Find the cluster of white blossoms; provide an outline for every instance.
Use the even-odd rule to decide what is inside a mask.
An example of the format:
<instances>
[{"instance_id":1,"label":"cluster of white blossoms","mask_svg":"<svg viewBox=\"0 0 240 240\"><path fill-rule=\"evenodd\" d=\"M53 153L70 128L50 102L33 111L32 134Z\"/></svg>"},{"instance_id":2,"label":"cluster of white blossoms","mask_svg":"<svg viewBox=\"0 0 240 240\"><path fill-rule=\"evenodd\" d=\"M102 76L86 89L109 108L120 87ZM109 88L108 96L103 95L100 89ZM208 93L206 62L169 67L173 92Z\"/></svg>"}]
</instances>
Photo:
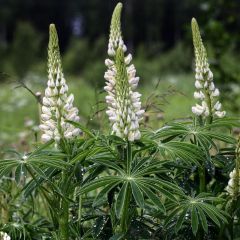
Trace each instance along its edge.
<instances>
[{"instance_id":1,"label":"cluster of white blossoms","mask_svg":"<svg viewBox=\"0 0 240 240\"><path fill-rule=\"evenodd\" d=\"M0 232L0 240L11 240L11 238L8 234L4 232Z\"/></svg>"},{"instance_id":2,"label":"cluster of white blossoms","mask_svg":"<svg viewBox=\"0 0 240 240\"><path fill-rule=\"evenodd\" d=\"M125 58L125 54L127 48L122 39L120 18L121 14L122 5L120 2L114 10L111 23L110 35L108 47L108 55L112 58L104 60L108 69L105 73L104 78L107 80L104 88L107 92L106 101L108 105L108 110L106 111L112 126L112 133L128 141L132 141L140 139L141 135L139 129L139 121L143 118L144 110L141 109L141 102L140 100L141 94L135 91L139 81L139 77L136 77L136 70L133 64L130 64L133 56L129 53Z\"/></svg>"},{"instance_id":3,"label":"cluster of white blossoms","mask_svg":"<svg viewBox=\"0 0 240 240\"><path fill-rule=\"evenodd\" d=\"M210 69L209 66L205 47L204 47L196 20L192 18L192 25L193 39L195 55L195 80L196 78L195 84L196 90L193 97L199 101L199 103L192 107L192 111L195 115L205 117L211 116L216 116L220 118L224 117L226 113L225 111L221 111L222 106L218 99L220 93L218 88L215 87L213 80L213 74Z\"/></svg>"},{"instance_id":4,"label":"cluster of white blossoms","mask_svg":"<svg viewBox=\"0 0 240 240\"><path fill-rule=\"evenodd\" d=\"M58 38L55 26L52 23L50 26L50 33L48 53L48 78L47 87L45 91L45 95L42 100L41 124L39 127L43 132L41 138L44 143L52 139L58 141L63 138L68 139L72 139L80 134L80 129L76 128L71 124L66 121L70 121L79 122L78 109L73 106L74 97L73 94L67 95L68 89L62 70L61 63L60 53L58 43Z\"/></svg>"},{"instance_id":5,"label":"cluster of white blossoms","mask_svg":"<svg viewBox=\"0 0 240 240\"><path fill-rule=\"evenodd\" d=\"M226 188L227 192L232 196L237 193L238 194L240 194L240 171L239 169L238 176L238 181L236 181L237 176L237 172L235 168L234 168L232 172L229 175L230 178L228 182L228 186ZM235 188L238 188L236 191Z\"/></svg>"}]
</instances>

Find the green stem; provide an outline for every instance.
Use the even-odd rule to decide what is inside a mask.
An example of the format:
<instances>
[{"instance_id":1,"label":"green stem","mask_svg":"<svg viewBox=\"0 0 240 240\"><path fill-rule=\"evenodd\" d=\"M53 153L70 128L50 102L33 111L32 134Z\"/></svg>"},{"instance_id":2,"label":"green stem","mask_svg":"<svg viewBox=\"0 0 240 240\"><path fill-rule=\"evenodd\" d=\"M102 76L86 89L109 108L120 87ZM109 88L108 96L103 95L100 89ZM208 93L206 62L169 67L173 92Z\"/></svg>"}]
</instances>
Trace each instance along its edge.
<instances>
[{"instance_id":1,"label":"green stem","mask_svg":"<svg viewBox=\"0 0 240 240\"><path fill-rule=\"evenodd\" d=\"M69 204L65 199L61 199L61 205L60 203L61 208L61 212L59 220L59 225L60 239L63 240L68 240L69 238L69 228L68 224L69 218L69 211L68 213L69 208Z\"/></svg>"},{"instance_id":2,"label":"green stem","mask_svg":"<svg viewBox=\"0 0 240 240\"><path fill-rule=\"evenodd\" d=\"M66 200L69 195L68 191L69 181L71 179L71 175L67 169L66 171L62 172L62 178L63 184L61 187L63 193L65 197L66 198L61 197L60 202L60 206L59 213L60 211L59 220L59 227L60 239L63 240L68 240L69 238L69 223L68 225L69 219L69 202Z\"/></svg>"},{"instance_id":3,"label":"green stem","mask_svg":"<svg viewBox=\"0 0 240 240\"><path fill-rule=\"evenodd\" d=\"M206 182L205 177L206 179L205 174L205 168L203 165L202 168L199 168L199 175L200 183L199 192L202 193L200 192L205 192L206 188Z\"/></svg>"},{"instance_id":4,"label":"green stem","mask_svg":"<svg viewBox=\"0 0 240 240\"><path fill-rule=\"evenodd\" d=\"M126 157L126 163L127 173L130 177L131 172L131 168L132 156L132 151L131 144L128 140L127 144L126 155L125 153Z\"/></svg>"},{"instance_id":5,"label":"green stem","mask_svg":"<svg viewBox=\"0 0 240 240\"><path fill-rule=\"evenodd\" d=\"M129 211L129 207L131 199L131 192L130 183L128 183L125 200L124 202L124 206L120 221L120 229L122 233L127 233L129 225L129 217L130 219ZM131 173L132 155L132 149L131 142L128 141L127 143L127 147L124 156L126 160L126 171L129 178L131 177Z\"/></svg>"}]
</instances>

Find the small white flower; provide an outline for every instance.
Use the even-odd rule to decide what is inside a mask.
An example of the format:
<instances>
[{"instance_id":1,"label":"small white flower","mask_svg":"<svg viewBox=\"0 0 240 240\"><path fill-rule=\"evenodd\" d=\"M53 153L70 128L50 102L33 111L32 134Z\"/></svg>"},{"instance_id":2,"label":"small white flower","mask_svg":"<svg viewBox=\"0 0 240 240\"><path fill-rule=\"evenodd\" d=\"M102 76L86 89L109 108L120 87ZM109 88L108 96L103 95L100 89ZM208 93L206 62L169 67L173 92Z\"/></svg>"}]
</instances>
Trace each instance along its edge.
<instances>
[{"instance_id":1,"label":"small white flower","mask_svg":"<svg viewBox=\"0 0 240 240\"><path fill-rule=\"evenodd\" d=\"M205 97L203 93L202 92L202 91L198 92L194 92L194 98L197 99L203 100Z\"/></svg>"},{"instance_id":2,"label":"small white flower","mask_svg":"<svg viewBox=\"0 0 240 240\"><path fill-rule=\"evenodd\" d=\"M195 81L195 86L198 90L199 89L203 88L202 83L201 85L200 81L196 80L198 81Z\"/></svg>"},{"instance_id":3,"label":"small white flower","mask_svg":"<svg viewBox=\"0 0 240 240\"><path fill-rule=\"evenodd\" d=\"M205 110L205 108L204 107L197 104L195 105L197 106L192 107L192 111L195 115L199 116L202 115Z\"/></svg>"},{"instance_id":4,"label":"small white flower","mask_svg":"<svg viewBox=\"0 0 240 240\"><path fill-rule=\"evenodd\" d=\"M218 111L221 109L221 103L218 101L217 101L214 106L214 109Z\"/></svg>"},{"instance_id":5,"label":"small white flower","mask_svg":"<svg viewBox=\"0 0 240 240\"><path fill-rule=\"evenodd\" d=\"M127 57L125 57L125 64L128 65L129 65L132 60L132 55L130 54L129 53Z\"/></svg>"},{"instance_id":6,"label":"small white flower","mask_svg":"<svg viewBox=\"0 0 240 240\"><path fill-rule=\"evenodd\" d=\"M215 87L213 82L211 82L209 86L209 90L212 91L214 91Z\"/></svg>"},{"instance_id":7,"label":"small white flower","mask_svg":"<svg viewBox=\"0 0 240 240\"><path fill-rule=\"evenodd\" d=\"M226 115L226 112L224 111L216 111L215 114L217 117L222 118Z\"/></svg>"},{"instance_id":8,"label":"small white flower","mask_svg":"<svg viewBox=\"0 0 240 240\"><path fill-rule=\"evenodd\" d=\"M215 97L219 96L220 93L218 88L217 87L214 91L213 93L212 91L212 96Z\"/></svg>"},{"instance_id":9,"label":"small white flower","mask_svg":"<svg viewBox=\"0 0 240 240\"><path fill-rule=\"evenodd\" d=\"M114 66L114 62L112 60L108 59L105 60L105 65L108 67L112 66L113 64Z\"/></svg>"},{"instance_id":10,"label":"small white flower","mask_svg":"<svg viewBox=\"0 0 240 240\"><path fill-rule=\"evenodd\" d=\"M214 80L213 79L213 74L209 68L207 79L210 81Z\"/></svg>"}]
</instances>

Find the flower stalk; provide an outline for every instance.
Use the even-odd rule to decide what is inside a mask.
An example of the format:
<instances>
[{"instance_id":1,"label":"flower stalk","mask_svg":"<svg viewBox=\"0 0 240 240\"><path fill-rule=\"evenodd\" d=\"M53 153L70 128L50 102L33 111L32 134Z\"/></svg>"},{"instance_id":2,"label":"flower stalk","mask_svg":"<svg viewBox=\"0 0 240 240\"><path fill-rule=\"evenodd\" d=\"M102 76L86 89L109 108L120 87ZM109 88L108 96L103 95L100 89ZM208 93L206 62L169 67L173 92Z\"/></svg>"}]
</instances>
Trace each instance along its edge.
<instances>
[{"instance_id":1,"label":"flower stalk","mask_svg":"<svg viewBox=\"0 0 240 240\"><path fill-rule=\"evenodd\" d=\"M215 87L213 80L213 74L209 66L206 49L203 44L198 25L196 20L193 17L192 22L192 27L193 41L195 57L195 80L196 78L195 84L196 90L194 93L194 98L199 102L194 106L192 108L192 112L201 119L206 119L207 123L211 123L214 117L221 118L225 116L226 112L221 110L222 106L218 98L220 94L219 89Z\"/></svg>"},{"instance_id":2,"label":"flower stalk","mask_svg":"<svg viewBox=\"0 0 240 240\"><path fill-rule=\"evenodd\" d=\"M76 128L66 121L72 121L79 122L78 109L73 106L74 97L73 94L68 95L68 86L66 83L62 69L60 53L58 41L58 37L56 29L54 24L51 24L49 30L50 38L49 36L48 57L48 78L47 87L45 91L45 95L42 100L41 126L39 126L43 133L41 138L44 143L53 139L58 142L62 139L72 139L80 134L80 129Z\"/></svg>"},{"instance_id":3,"label":"flower stalk","mask_svg":"<svg viewBox=\"0 0 240 240\"><path fill-rule=\"evenodd\" d=\"M122 39L121 26L120 18L121 16L122 3L118 3L114 10L111 23L108 50L108 54L110 58L105 60L105 63L108 69L105 73L106 85L104 88L107 93L106 100L108 107L107 114L111 123L112 133L128 141L132 141L140 139L141 135L139 129L139 124L145 111L141 109L141 104L140 100L141 94L135 91L139 81L139 77L136 77L136 70L133 64L131 64L132 56L131 54L125 55L127 48Z\"/></svg>"}]
</instances>

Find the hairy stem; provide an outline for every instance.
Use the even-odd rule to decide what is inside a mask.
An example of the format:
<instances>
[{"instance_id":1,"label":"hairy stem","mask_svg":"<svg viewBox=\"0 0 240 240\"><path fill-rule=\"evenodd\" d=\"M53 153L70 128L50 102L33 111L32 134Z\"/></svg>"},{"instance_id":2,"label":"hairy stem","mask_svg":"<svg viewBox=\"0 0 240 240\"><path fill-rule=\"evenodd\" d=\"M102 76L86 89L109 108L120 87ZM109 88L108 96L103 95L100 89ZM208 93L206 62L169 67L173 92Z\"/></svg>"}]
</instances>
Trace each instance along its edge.
<instances>
[{"instance_id":1,"label":"hairy stem","mask_svg":"<svg viewBox=\"0 0 240 240\"><path fill-rule=\"evenodd\" d=\"M69 225L68 227L69 214L68 210L69 208L69 204L65 199L61 199L61 212L59 220L59 225L60 239L63 240L68 240L69 238Z\"/></svg>"}]
</instances>

